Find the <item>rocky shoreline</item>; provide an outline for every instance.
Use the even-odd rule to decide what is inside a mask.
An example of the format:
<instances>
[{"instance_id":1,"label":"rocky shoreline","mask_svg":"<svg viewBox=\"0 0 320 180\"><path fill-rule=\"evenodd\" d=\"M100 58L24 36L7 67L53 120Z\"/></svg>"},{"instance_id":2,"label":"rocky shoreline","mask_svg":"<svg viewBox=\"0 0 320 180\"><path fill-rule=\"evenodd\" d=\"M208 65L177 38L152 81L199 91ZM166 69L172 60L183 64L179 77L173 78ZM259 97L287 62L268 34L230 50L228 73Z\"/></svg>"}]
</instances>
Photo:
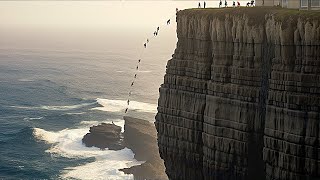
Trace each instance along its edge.
<instances>
[{"instance_id":1,"label":"rocky shoreline","mask_svg":"<svg viewBox=\"0 0 320 180\"><path fill-rule=\"evenodd\" d=\"M142 165L134 166L129 168L119 169L127 174L133 174L135 180L143 179L154 180L167 180L168 178L165 172L165 168L163 160L160 158L159 151L157 143L157 133L154 124L146 120L129 117L124 117L125 123L124 131L125 132L121 133L121 127L114 124L109 124L103 123L96 126L91 126L89 132L83 138L82 142L88 147L97 147L103 150L107 148L111 150L120 150L126 147L132 150L135 155L134 157L139 161L145 161Z\"/></svg>"},{"instance_id":2,"label":"rocky shoreline","mask_svg":"<svg viewBox=\"0 0 320 180\"><path fill-rule=\"evenodd\" d=\"M163 160L160 158L159 151L157 143L157 132L155 128L154 124L142 119L140 119L129 117L124 117L125 123L124 140L125 138L125 146L131 149L135 154L135 159L146 162L138 166L134 166L129 168L120 169L127 174L133 174L136 179L160 180L164 180L168 179L168 178L165 172L165 168Z\"/></svg>"}]
</instances>

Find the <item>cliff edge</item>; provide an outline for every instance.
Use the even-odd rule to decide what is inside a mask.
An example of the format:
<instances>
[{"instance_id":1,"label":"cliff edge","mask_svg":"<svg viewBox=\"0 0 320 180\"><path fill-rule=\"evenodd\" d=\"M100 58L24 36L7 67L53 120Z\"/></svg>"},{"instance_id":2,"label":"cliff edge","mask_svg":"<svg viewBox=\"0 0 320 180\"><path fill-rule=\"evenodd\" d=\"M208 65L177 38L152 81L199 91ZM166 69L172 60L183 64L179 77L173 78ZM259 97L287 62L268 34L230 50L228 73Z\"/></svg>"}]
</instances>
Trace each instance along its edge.
<instances>
[{"instance_id":1,"label":"cliff edge","mask_svg":"<svg viewBox=\"0 0 320 180\"><path fill-rule=\"evenodd\" d=\"M166 171L170 179L277 179L283 180L320 179L320 151L319 147L320 107L320 13L315 11L301 11L276 8L260 8L192 9L177 12L177 31L178 43L172 59L168 61L164 82L161 86L156 119L156 124L160 154L165 161Z\"/></svg>"}]
</instances>

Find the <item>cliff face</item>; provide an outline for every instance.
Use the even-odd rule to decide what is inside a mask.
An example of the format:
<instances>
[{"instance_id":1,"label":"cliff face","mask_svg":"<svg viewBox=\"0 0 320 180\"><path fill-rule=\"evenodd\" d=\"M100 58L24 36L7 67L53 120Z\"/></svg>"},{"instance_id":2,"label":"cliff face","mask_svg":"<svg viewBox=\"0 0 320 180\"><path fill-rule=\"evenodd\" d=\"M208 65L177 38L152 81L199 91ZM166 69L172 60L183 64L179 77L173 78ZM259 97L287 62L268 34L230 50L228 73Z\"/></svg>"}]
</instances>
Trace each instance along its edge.
<instances>
[{"instance_id":1,"label":"cliff face","mask_svg":"<svg viewBox=\"0 0 320 180\"><path fill-rule=\"evenodd\" d=\"M124 119L125 120L124 133L125 146L129 148L133 151L135 155L135 159L139 161L146 161L140 165L122 169L120 170L127 174L134 174L134 180L167 180L168 178L165 172L165 168L163 160L160 157L158 148L157 143L157 135L156 130L154 124L153 124L146 120L125 116Z\"/></svg>"},{"instance_id":2,"label":"cliff face","mask_svg":"<svg viewBox=\"0 0 320 180\"><path fill-rule=\"evenodd\" d=\"M320 151L319 147L320 125L320 13L266 8L239 8L234 9L195 9L180 11L177 15L177 29L178 43L172 59L168 61L164 82L161 86L156 121L160 154L165 161L166 171L170 179L305 179L320 178Z\"/></svg>"}]
</instances>

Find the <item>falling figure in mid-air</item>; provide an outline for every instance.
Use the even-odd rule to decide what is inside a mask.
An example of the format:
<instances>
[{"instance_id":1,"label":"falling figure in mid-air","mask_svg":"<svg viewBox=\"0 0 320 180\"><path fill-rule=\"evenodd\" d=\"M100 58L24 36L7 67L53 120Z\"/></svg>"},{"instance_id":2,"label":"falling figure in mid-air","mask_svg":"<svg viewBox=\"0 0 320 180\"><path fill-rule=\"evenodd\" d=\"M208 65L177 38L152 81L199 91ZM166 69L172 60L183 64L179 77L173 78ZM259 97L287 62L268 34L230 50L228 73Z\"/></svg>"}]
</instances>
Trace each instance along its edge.
<instances>
[{"instance_id":1,"label":"falling figure in mid-air","mask_svg":"<svg viewBox=\"0 0 320 180\"><path fill-rule=\"evenodd\" d=\"M144 48L148 47L147 46L146 42L145 44L144 42Z\"/></svg>"},{"instance_id":2,"label":"falling figure in mid-air","mask_svg":"<svg viewBox=\"0 0 320 180\"><path fill-rule=\"evenodd\" d=\"M127 113L128 109L127 107L125 110L125 113Z\"/></svg>"},{"instance_id":3,"label":"falling figure in mid-air","mask_svg":"<svg viewBox=\"0 0 320 180\"><path fill-rule=\"evenodd\" d=\"M132 82L131 85L132 87L134 84L134 82Z\"/></svg>"},{"instance_id":4,"label":"falling figure in mid-air","mask_svg":"<svg viewBox=\"0 0 320 180\"><path fill-rule=\"evenodd\" d=\"M139 59L138 62L139 64L141 61L141 59Z\"/></svg>"},{"instance_id":5,"label":"falling figure in mid-air","mask_svg":"<svg viewBox=\"0 0 320 180\"><path fill-rule=\"evenodd\" d=\"M135 74L134 77L135 79L137 76L137 74Z\"/></svg>"},{"instance_id":6,"label":"falling figure in mid-air","mask_svg":"<svg viewBox=\"0 0 320 180\"><path fill-rule=\"evenodd\" d=\"M127 103L129 106L130 101L128 98Z\"/></svg>"},{"instance_id":7,"label":"falling figure in mid-air","mask_svg":"<svg viewBox=\"0 0 320 180\"><path fill-rule=\"evenodd\" d=\"M139 66L137 66L136 69L137 71L139 68Z\"/></svg>"},{"instance_id":8,"label":"falling figure in mid-air","mask_svg":"<svg viewBox=\"0 0 320 180\"><path fill-rule=\"evenodd\" d=\"M167 25L171 24L170 23L170 18L167 22Z\"/></svg>"}]
</instances>

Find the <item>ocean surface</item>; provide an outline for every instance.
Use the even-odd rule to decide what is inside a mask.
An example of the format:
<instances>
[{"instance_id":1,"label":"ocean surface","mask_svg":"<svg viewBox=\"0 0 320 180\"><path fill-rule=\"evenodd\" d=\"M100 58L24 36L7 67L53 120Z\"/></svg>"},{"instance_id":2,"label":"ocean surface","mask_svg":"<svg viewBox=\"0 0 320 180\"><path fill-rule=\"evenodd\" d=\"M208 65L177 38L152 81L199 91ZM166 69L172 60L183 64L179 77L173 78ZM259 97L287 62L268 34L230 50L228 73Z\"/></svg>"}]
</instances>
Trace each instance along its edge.
<instances>
[{"instance_id":1,"label":"ocean surface","mask_svg":"<svg viewBox=\"0 0 320 180\"><path fill-rule=\"evenodd\" d=\"M123 116L129 91L132 90L131 102L128 115L153 121L157 105L158 89L163 80L166 63L172 56L177 40L176 35L175 8L183 9L197 6L197 2L189 2L155 1L151 2L119 1L3 1L0 4L0 153L0 179L133 179L132 175L126 175L117 169L128 167L142 163L133 159L134 155L130 149L124 149L119 151L103 150L85 147L81 141L83 136L89 132L89 127L100 123L113 121L117 124L123 126ZM137 76L134 87L130 89L130 85L136 72ZM160 30L158 37L153 37L153 33L159 25ZM143 44L148 37L150 41L147 48L143 49ZM136 70L137 60L142 58L138 73ZM207 6L216 6L219 2L207 2ZM165 25L168 18L171 18L171 25Z\"/></svg>"}]
</instances>

